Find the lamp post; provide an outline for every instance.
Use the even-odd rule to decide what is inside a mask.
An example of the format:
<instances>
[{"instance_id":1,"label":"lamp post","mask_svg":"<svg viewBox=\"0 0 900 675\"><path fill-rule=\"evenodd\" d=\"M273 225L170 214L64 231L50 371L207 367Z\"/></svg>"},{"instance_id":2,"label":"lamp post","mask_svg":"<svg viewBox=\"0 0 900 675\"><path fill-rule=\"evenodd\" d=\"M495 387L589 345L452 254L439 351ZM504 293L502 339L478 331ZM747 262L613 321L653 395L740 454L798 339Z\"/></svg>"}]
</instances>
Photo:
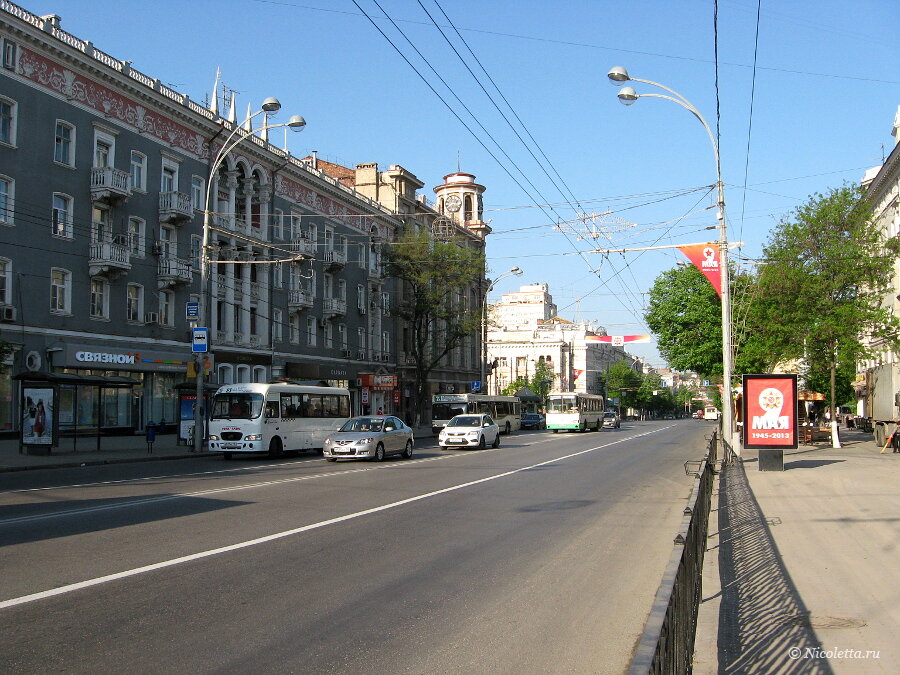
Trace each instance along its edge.
<instances>
[{"instance_id":1,"label":"lamp post","mask_svg":"<svg viewBox=\"0 0 900 675\"><path fill-rule=\"evenodd\" d=\"M482 304L482 351L480 381L481 383L482 393L487 393L486 380L487 340L487 325L488 321L487 310L487 303L489 294L498 282L511 276L519 276L524 272L517 266L515 266L500 275L488 285L485 291Z\"/></svg>"},{"instance_id":2,"label":"lamp post","mask_svg":"<svg viewBox=\"0 0 900 675\"><path fill-rule=\"evenodd\" d=\"M264 99L260 110L250 115L230 133L217 153L210 167L205 196L202 230L202 241L199 254L200 280L200 295L198 325L206 327L209 315L209 295L208 291L209 279L209 262L208 253L211 222L211 209L210 202L213 182L224 159L234 148L253 133L243 128L251 119L263 113L274 113L281 109L281 103L274 96ZM197 452L201 451L205 432L205 423L203 407L204 395L204 381L203 354L198 354L196 365L196 400L195 405L193 450ZM293 115L288 122L270 125L266 124L259 131L282 127L287 127L300 132L307 124L302 116ZM212 335L208 341L209 348L212 344Z\"/></svg>"},{"instance_id":3,"label":"lamp post","mask_svg":"<svg viewBox=\"0 0 900 675\"><path fill-rule=\"evenodd\" d=\"M688 110L700 121L707 133L713 149L717 182L717 219L719 223L719 240L721 275L721 317L723 341L722 349L723 365L723 441L727 438L739 455L739 447L734 438L731 377L732 369L731 299L728 260L728 245L725 213L724 184L722 180L719 147L709 125L694 105L677 92L659 83L630 76L625 68L617 66L609 70L608 77L614 85L622 87L617 96L624 105L631 105L639 98L659 98L671 101ZM622 86L627 81L638 82L661 88L672 95L652 93L637 93L631 86Z\"/></svg>"}]
</instances>

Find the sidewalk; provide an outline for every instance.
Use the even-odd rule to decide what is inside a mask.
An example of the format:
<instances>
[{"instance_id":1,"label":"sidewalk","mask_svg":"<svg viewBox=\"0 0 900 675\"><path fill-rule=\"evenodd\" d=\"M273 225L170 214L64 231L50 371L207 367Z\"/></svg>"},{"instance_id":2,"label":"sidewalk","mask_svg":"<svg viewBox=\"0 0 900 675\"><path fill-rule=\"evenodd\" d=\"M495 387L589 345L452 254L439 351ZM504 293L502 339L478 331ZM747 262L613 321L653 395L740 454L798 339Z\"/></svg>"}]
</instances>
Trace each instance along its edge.
<instances>
[{"instance_id":1,"label":"sidewalk","mask_svg":"<svg viewBox=\"0 0 900 675\"><path fill-rule=\"evenodd\" d=\"M18 439L0 439L0 472L73 467L144 461L183 459L203 457L222 457L220 452L193 452L192 447L177 443L177 434L157 435L152 452L148 452L148 447L144 435L126 436L104 436L100 438L100 450L97 450L97 437L88 437L70 438L63 438L58 448L53 448L51 455L40 455L20 454ZM415 430L416 448L422 448L436 445L429 425Z\"/></svg>"},{"instance_id":2,"label":"sidewalk","mask_svg":"<svg viewBox=\"0 0 900 675\"><path fill-rule=\"evenodd\" d=\"M741 462L720 472L710 520L709 545L704 563L703 594L695 646L694 673L895 673L900 663L900 648L895 637L900 619L900 454L881 454L870 433L841 430L842 449L820 444L786 452L784 472L759 472L756 451L744 450Z\"/></svg>"}]
</instances>

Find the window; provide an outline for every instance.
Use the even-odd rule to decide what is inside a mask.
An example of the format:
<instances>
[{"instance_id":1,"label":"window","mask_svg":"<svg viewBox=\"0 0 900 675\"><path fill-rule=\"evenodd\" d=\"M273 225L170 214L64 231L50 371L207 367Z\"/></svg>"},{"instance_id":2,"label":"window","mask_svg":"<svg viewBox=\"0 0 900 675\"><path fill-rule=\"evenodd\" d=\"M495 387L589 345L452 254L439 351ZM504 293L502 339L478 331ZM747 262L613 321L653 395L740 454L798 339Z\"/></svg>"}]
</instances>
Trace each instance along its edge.
<instances>
[{"instance_id":1,"label":"window","mask_svg":"<svg viewBox=\"0 0 900 675\"><path fill-rule=\"evenodd\" d=\"M300 316L295 313L290 316L290 342L294 344L299 344L300 340Z\"/></svg>"},{"instance_id":2,"label":"window","mask_svg":"<svg viewBox=\"0 0 900 675\"><path fill-rule=\"evenodd\" d=\"M92 210L91 237L91 242L109 242L112 240L108 209L94 206Z\"/></svg>"},{"instance_id":3,"label":"window","mask_svg":"<svg viewBox=\"0 0 900 675\"><path fill-rule=\"evenodd\" d=\"M133 190L142 191L146 191L146 156L139 152L131 151L130 176L130 185Z\"/></svg>"},{"instance_id":4,"label":"window","mask_svg":"<svg viewBox=\"0 0 900 675\"><path fill-rule=\"evenodd\" d=\"M177 191L178 181L178 166L173 162L164 159L163 162L160 187L160 192L164 193Z\"/></svg>"},{"instance_id":5,"label":"window","mask_svg":"<svg viewBox=\"0 0 900 675\"><path fill-rule=\"evenodd\" d=\"M348 241L346 236L341 235L338 240L338 246L337 250L344 255L346 259L347 253L347 243Z\"/></svg>"},{"instance_id":6,"label":"window","mask_svg":"<svg viewBox=\"0 0 900 675\"><path fill-rule=\"evenodd\" d=\"M190 254L191 266L193 271L200 271L201 260L200 259L202 243L202 237L199 235L192 235L190 242Z\"/></svg>"},{"instance_id":7,"label":"window","mask_svg":"<svg viewBox=\"0 0 900 675\"><path fill-rule=\"evenodd\" d=\"M271 238L283 239L283 227L284 215L282 209L275 209L272 218L272 231Z\"/></svg>"},{"instance_id":8,"label":"window","mask_svg":"<svg viewBox=\"0 0 900 675\"><path fill-rule=\"evenodd\" d=\"M346 301L347 295L347 285L346 280L342 279L338 279L338 293L337 297L342 301Z\"/></svg>"},{"instance_id":9,"label":"window","mask_svg":"<svg viewBox=\"0 0 900 675\"><path fill-rule=\"evenodd\" d=\"M383 358L388 356L390 353L390 336L389 332L385 331L382 334L382 346Z\"/></svg>"},{"instance_id":10,"label":"window","mask_svg":"<svg viewBox=\"0 0 900 675\"><path fill-rule=\"evenodd\" d=\"M94 168L104 168L114 166L114 139L100 132L95 132L94 159Z\"/></svg>"},{"instance_id":11,"label":"window","mask_svg":"<svg viewBox=\"0 0 900 675\"><path fill-rule=\"evenodd\" d=\"M338 338L338 344L340 349L345 350L348 348L347 328L345 324L338 324L337 328Z\"/></svg>"},{"instance_id":12,"label":"window","mask_svg":"<svg viewBox=\"0 0 900 675\"><path fill-rule=\"evenodd\" d=\"M333 294L333 278L331 274L327 273L323 275L323 298L331 298L335 297Z\"/></svg>"},{"instance_id":13,"label":"window","mask_svg":"<svg viewBox=\"0 0 900 675\"><path fill-rule=\"evenodd\" d=\"M170 291L164 290L159 292L159 324L165 326L174 326L174 294Z\"/></svg>"},{"instance_id":14,"label":"window","mask_svg":"<svg viewBox=\"0 0 900 675\"><path fill-rule=\"evenodd\" d=\"M70 123L63 121L56 121L54 153L54 160L58 163L70 167L74 166L75 160L74 148L75 138L75 127Z\"/></svg>"},{"instance_id":15,"label":"window","mask_svg":"<svg viewBox=\"0 0 900 675\"><path fill-rule=\"evenodd\" d=\"M12 304L12 290L11 286L12 278L12 264L10 260L5 258L0 258L0 304L8 305Z\"/></svg>"},{"instance_id":16,"label":"window","mask_svg":"<svg viewBox=\"0 0 900 675\"><path fill-rule=\"evenodd\" d=\"M280 263L276 263L272 265L272 284L273 288L283 288L283 265Z\"/></svg>"},{"instance_id":17,"label":"window","mask_svg":"<svg viewBox=\"0 0 900 675\"><path fill-rule=\"evenodd\" d=\"M366 310L365 287L361 284L357 284L357 308L363 312Z\"/></svg>"},{"instance_id":18,"label":"window","mask_svg":"<svg viewBox=\"0 0 900 675\"><path fill-rule=\"evenodd\" d=\"M176 257L177 249L177 238L175 230L171 227L161 226L159 236L159 256L163 259L171 259Z\"/></svg>"},{"instance_id":19,"label":"window","mask_svg":"<svg viewBox=\"0 0 900 675\"><path fill-rule=\"evenodd\" d=\"M127 224L127 245L131 256L136 257L144 257L145 251L145 221L136 217L130 217Z\"/></svg>"},{"instance_id":20,"label":"window","mask_svg":"<svg viewBox=\"0 0 900 675\"><path fill-rule=\"evenodd\" d=\"M191 199L192 205L195 210L204 210L205 208L204 202L205 194L205 183L202 177L194 175L191 182Z\"/></svg>"},{"instance_id":21,"label":"window","mask_svg":"<svg viewBox=\"0 0 900 675\"><path fill-rule=\"evenodd\" d=\"M359 327L357 330L357 342L359 350L364 350L366 347L366 333L365 328Z\"/></svg>"},{"instance_id":22,"label":"window","mask_svg":"<svg viewBox=\"0 0 900 675\"><path fill-rule=\"evenodd\" d=\"M304 234L302 229L301 214L297 213L292 213L290 217L290 238L293 240L301 238L305 235Z\"/></svg>"},{"instance_id":23,"label":"window","mask_svg":"<svg viewBox=\"0 0 900 675\"><path fill-rule=\"evenodd\" d=\"M334 234L333 230L329 228L325 228L324 233L324 247L325 251L332 251L334 247Z\"/></svg>"},{"instance_id":24,"label":"window","mask_svg":"<svg viewBox=\"0 0 900 675\"><path fill-rule=\"evenodd\" d=\"M142 322L143 318L143 286L136 284L128 284L126 294L126 319L130 322Z\"/></svg>"},{"instance_id":25,"label":"window","mask_svg":"<svg viewBox=\"0 0 900 675\"><path fill-rule=\"evenodd\" d=\"M307 324L307 345L313 347L317 346L317 328L316 321L315 317L307 317L306 326Z\"/></svg>"},{"instance_id":26,"label":"window","mask_svg":"<svg viewBox=\"0 0 900 675\"><path fill-rule=\"evenodd\" d=\"M282 334L283 312L279 309L273 309L272 318L272 341L282 341ZM299 332L299 325L298 327L298 334ZM298 342L299 340L299 334L298 336Z\"/></svg>"},{"instance_id":27,"label":"window","mask_svg":"<svg viewBox=\"0 0 900 675\"><path fill-rule=\"evenodd\" d=\"M16 138L16 127L17 103L10 99L0 98L0 142L11 146L15 146Z\"/></svg>"},{"instance_id":28,"label":"window","mask_svg":"<svg viewBox=\"0 0 900 675\"><path fill-rule=\"evenodd\" d=\"M69 314L71 301L71 274L69 271L57 268L52 268L50 273L51 285L51 302L50 306L51 312L56 313Z\"/></svg>"},{"instance_id":29,"label":"window","mask_svg":"<svg viewBox=\"0 0 900 675\"><path fill-rule=\"evenodd\" d=\"M390 314L390 294L387 292L381 292L381 307L383 314Z\"/></svg>"},{"instance_id":30,"label":"window","mask_svg":"<svg viewBox=\"0 0 900 675\"><path fill-rule=\"evenodd\" d=\"M105 280L98 278L92 278L90 281L90 316L94 318L108 318L108 284Z\"/></svg>"},{"instance_id":31,"label":"window","mask_svg":"<svg viewBox=\"0 0 900 675\"><path fill-rule=\"evenodd\" d=\"M14 199L14 183L12 179L5 176L0 176L0 224L13 225L14 211L13 205Z\"/></svg>"},{"instance_id":32,"label":"window","mask_svg":"<svg viewBox=\"0 0 900 675\"><path fill-rule=\"evenodd\" d=\"M54 193L52 203L52 233L54 236L72 238L73 236L72 212L73 208L73 202L72 198L66 195Z\"/></svg>"},{"instance_id":33,"label":"window","mask_svg":"<svg viewBox=\"0 0 900 675\"><path fill-rule=\"evenodd\" d=\"M17 44L8 39L3 39L3 61L2 65L4 69L15 70L16 68Z\"/></svg>"},{"instance_id":34,"label":"window","mask_svg":"<svg viewBox=\"0 0 900 675\"><path fill-rule=\"evenodd\" d=\"M326 349L330 349L334 347L334 337L333 324L327 323L325 327L324 342L324 346Z\"/></svg>"}]
</instances>

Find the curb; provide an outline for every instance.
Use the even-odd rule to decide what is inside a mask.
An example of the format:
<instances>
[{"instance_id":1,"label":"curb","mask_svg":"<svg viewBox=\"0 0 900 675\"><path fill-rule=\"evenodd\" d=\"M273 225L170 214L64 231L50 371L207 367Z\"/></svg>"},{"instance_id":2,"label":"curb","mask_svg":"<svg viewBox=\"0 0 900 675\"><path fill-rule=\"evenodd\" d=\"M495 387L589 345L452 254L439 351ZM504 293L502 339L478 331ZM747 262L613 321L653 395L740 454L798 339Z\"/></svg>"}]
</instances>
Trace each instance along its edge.
<instances>
[{"instance_id":1,"label":"curb","mask_svg":"<svg viewBox=\"0 0 900 675\"><path fill-rule=\"evenodd\" d=\"M213 452L190 453L192 454L150 456L144 457L114 458L98 460L75 461L41 465L15 466L0 466L0 473L48 469L71 468L78 468L88 466L95 466L153 461L179 460L184 459L221 456L221 453Z\"/></svg>"}]
</instances>

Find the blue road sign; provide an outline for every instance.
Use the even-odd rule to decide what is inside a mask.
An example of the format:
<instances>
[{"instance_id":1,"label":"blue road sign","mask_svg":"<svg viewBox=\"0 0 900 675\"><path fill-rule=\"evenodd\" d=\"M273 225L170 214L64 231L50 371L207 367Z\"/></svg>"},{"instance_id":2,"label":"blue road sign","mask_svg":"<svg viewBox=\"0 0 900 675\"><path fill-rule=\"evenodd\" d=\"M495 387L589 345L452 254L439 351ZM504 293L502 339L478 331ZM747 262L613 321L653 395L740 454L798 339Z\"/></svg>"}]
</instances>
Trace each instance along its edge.
<instances>
[{"instance_id":1,"label":"blue road sign","mask_svg":"<svg viewBox=\"0 0 900 675\"><path fill-rule=\"evenodd\" d=\"M191 301L186 303L186 319L189 321L195 321L199 319L200 311L200 303L196 301Z\"/></svg>"},{"instance_id":2,"label":"blue road sign","mask_svg":"<svg viewBox=\"0 0 900 675\"><path fill-rule=\"evenodd\" d=\"M208 327L196 327L192 329L192 352L198 353L196 352L204 353L208 351Z\"/></svg>"},{"instance_id":3,"label":"blue road sign","mask_svg":"<svg viewBox=\"0 0 900 675\"><path fill-rule=\"evenodd\" d=\"M471 384L471 388L472 392L480 392L481 390L481 382L479 381L472 381Z\"/></svg>"}]
</instances>

